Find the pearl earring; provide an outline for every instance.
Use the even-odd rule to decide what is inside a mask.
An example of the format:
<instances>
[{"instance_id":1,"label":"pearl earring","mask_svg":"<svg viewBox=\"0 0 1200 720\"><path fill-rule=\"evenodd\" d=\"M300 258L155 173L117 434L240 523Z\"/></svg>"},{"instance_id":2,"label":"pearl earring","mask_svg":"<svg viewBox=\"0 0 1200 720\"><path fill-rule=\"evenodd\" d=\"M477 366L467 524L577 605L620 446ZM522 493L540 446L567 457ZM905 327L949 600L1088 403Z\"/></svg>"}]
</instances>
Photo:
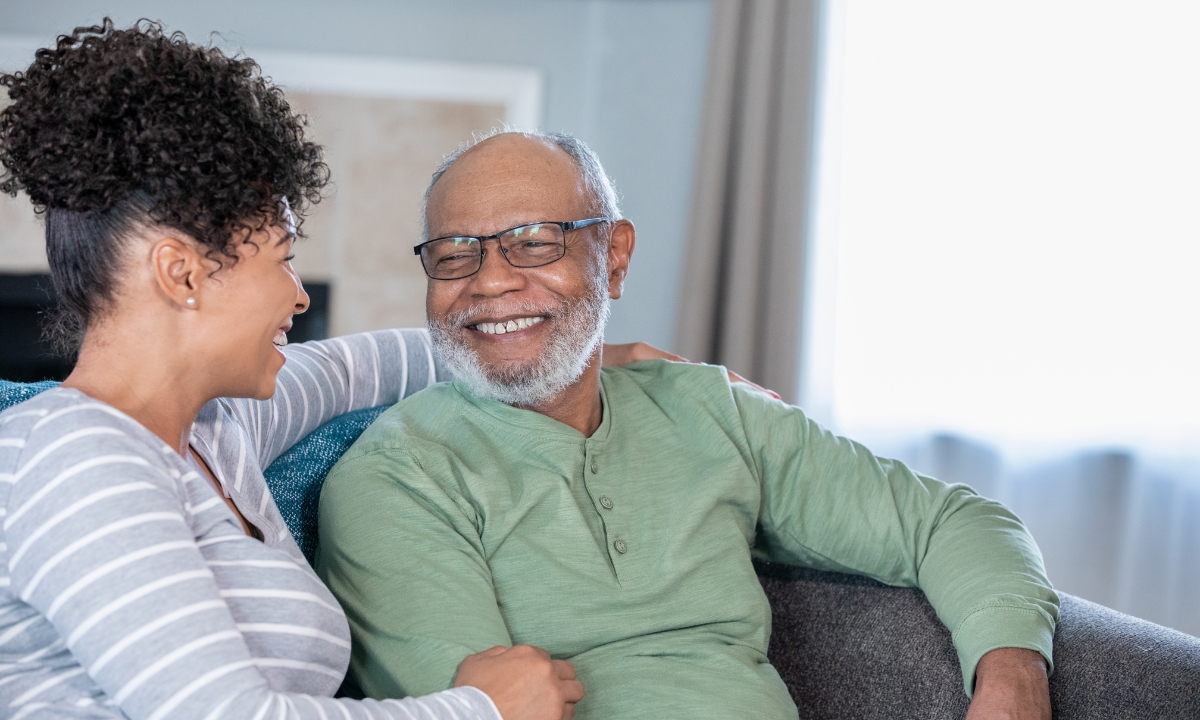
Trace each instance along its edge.
<instances>
[{"instance_id":1,"label":"pearl earring","mask_svg":"<svg viewBox=\"0 0 1200 720\"><path fill-rule=\"evenodd\" d=\"M190 308L194 308L196 304L196 301L194 297L188 297L186 300L186 305Z\"/></svg>"}]
</instances>

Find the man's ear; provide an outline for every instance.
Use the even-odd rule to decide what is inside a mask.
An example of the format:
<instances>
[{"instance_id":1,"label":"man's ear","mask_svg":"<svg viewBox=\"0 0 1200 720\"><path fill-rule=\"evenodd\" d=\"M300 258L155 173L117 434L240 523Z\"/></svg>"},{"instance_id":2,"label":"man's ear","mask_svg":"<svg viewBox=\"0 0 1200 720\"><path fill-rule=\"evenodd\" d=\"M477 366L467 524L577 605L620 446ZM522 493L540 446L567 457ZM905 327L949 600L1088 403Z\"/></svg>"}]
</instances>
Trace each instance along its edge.
<instances>
[{"instance_id":1,"label":"man's ear","mask_svg":"<svg viewBox=\"0 0 1200 720\"><path fill-rule=\"evenodd\" d=\"M608 271L609 297L615 300L620 298L623 292L623 285L629 266L636 242L636 233L633 223L625 219L620 219L614 224L610 233L608 256Z\"/></svg>"},{"instance_id":2,"label":"man's ear","mask_svg":"<svg viewBox=\"0 0 1200 720\"><path fill-rule=\"evenodd\" d=\"M183 309L197 309L202 301L199 296L200 280L206 273L204 259L192 244L172 236L163 236L151 246L150 255L152 270L158 290L171 302Z\"/></svg>"}]
</instances>

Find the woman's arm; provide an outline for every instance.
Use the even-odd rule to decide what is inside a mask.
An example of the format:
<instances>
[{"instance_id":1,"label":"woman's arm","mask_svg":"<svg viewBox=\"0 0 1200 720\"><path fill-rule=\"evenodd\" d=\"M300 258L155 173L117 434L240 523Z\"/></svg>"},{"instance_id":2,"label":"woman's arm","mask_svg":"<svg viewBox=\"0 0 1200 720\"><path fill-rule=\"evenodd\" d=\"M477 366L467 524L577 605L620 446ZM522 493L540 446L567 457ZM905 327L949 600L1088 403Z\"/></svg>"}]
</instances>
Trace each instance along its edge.
<instances>
[{"instance_id":1,"label":"woman's arm","mask_svg":"<svg viewBox=\"0 0 1200 720\"><path fill-rule=\"evenodd\" d=\"M278 376L275 395L268 400L229 399L232 411L258 445L255 450L263 468L313 430L334 417L356 409L392 404L449 376L436 363L427 330L421 328L376 331L290 345L284 351L287 361Z\"/></svg>"}]
</instances>

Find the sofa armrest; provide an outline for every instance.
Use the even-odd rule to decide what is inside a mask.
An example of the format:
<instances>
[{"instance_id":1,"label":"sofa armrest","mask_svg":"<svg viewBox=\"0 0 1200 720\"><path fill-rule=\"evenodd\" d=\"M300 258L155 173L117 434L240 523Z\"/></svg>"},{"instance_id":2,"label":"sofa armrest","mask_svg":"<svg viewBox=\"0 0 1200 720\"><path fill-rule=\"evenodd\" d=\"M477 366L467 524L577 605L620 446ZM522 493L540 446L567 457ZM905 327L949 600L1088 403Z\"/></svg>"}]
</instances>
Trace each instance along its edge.
<instances>
[{"instance_id":1,"label":"sofa armrest","mask_svg":"<svg viewBox=\"0 0 1200 720\"><path fill-rule=\"evenodd\" d=\"M888 587L866 578L763 563L756 567L774 614L769 656L798 704L800 718L964 718L969 701L962 691L958 663L948 630L940 622L923 594L917 589ZM1056 719L1200 718L1200 640L1064 594L1054 644L1056 672L1051 679L1051 699Z\"/></svg>"},{"instance_id":2,"label":"sofa armrest","mask_svg":"<svg viewBox=\"0 0 1200 720\"><path fill-rule=\"evenodd\" d=\"M1111 718L1118 720L1129 718L1200 718L1200 639L1127 615L1076 597L1060 593L1062 601L1060 620L1054 639L1056 672L1051 679L1051 695L1056 718Z\"/></svg>"}]
</instances>

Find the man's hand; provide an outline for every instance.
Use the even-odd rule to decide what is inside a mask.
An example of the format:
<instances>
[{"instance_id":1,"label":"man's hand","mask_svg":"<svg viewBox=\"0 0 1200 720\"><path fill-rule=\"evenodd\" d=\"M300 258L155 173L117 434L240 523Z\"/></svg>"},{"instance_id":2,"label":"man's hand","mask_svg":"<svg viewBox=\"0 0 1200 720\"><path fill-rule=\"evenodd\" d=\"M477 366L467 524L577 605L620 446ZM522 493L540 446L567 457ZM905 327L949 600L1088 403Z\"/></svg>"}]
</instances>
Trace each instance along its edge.
<instances>
[{"instance_id":1,"label":"man's hand","mask_svg":"<svg viewBox=\"0 0 1200 720\"><path fill-rule=\"evenodd\" d=\"M965 720L1051 720L1051 706L1046 662L1040 654L1031 650L1015 648L1004 648L987 652L977 665L974 695Z\"/></svg>"},{"instance_id":2,"label":"man's hand","mask_svg":"<svg viewBox=\"0 0 1200 720\"><path fill-rule=\"evenodd\" d=\"M680 356L659 349L644 342L621 344L604 344L602 355L602 364L608 366L620 366L644 360L660 359L678 362L692 362ZM777 399L782 399L778 394L749 381L732 371L728 371L728 375L731 381L747 384Z\"/></svg>"},{"instance_id":3,"label":"man's hand","mask_svg":"<svg viewBox=\"0 0 1200 720\"><path fill-rule=\"evenodd\" d=\"M552 659L545 650L527 645L518 645L511 648L500 646L469 656L460 663L454 682L455 687L472 686L486 693L493 701L504 720L572 720L576 704L584 695L583 685L576 680L574 668L569 662Z\"/></svg>"}]
</instances>

